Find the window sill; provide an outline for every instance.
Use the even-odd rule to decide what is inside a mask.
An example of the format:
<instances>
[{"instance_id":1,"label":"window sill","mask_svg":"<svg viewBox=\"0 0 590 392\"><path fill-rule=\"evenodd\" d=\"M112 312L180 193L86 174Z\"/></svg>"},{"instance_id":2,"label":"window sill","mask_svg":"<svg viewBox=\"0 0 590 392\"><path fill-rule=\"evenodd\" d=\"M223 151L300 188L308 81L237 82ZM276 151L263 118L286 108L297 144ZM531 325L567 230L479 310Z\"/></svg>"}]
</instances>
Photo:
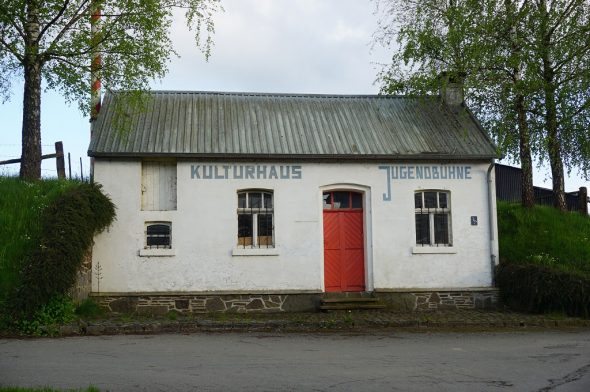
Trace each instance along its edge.
<instances>
[{"instance_id":1,"label":"window sill","mask_svg":"<svg viewBox=\"0 0 590 392\"><path fill-rule=\"evenodd\" d=\"M234 248L232 251L232 256L279 256L279 249L275 247L276 248Z\"/></svg>"},{"instance_id":2,"label":"window sill","mask_svg":"<svg viewBox=\"0 0 590 392\"><path fill-rule=\"evenodd\" d=\"M412 254L456 254L457 252L456 248L452 247L447 247L425 246L415 246L413 247L412 248Z\"/></svg>"},{"instance_id":3,"label":"window sill","mask_svg":"<svg viewBox=\"0 0 590 392\"><path fill-rule=\"evenodd\" d=\"M171 257L176 255L175 249L140 249L139 252L139 256L142 257Z\"/></svg>"}]
</instances>

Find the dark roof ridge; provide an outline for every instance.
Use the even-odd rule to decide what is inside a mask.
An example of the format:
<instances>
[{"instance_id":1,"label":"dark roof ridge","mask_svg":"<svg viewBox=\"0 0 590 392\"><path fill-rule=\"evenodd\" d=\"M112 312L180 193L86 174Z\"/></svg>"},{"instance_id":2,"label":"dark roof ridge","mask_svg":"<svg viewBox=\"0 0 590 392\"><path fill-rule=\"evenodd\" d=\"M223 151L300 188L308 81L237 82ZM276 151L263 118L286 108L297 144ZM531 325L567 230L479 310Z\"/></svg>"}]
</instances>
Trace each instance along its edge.
<instances>
[{"instance_id":1,"label":"dark roof ridge","mask_svg":"<svg viewBox=\"0 0 590 392\"><path fill-rule=\"evenodd\" d=\"M312 98L339 98L346 99L363 98L386 99L437 99L441 97L438 95L396 95L368 94L341 94L319 93L280 93L236 91L209 91L187 90L147 90L147 94L191 94L214 95L241 96L247 96L254 97L258 96L263 97L296 97L303 98L307 97ZM111 90L106 93L114 94L127 92L132 90Z\"/></svg>"}]
</instances>

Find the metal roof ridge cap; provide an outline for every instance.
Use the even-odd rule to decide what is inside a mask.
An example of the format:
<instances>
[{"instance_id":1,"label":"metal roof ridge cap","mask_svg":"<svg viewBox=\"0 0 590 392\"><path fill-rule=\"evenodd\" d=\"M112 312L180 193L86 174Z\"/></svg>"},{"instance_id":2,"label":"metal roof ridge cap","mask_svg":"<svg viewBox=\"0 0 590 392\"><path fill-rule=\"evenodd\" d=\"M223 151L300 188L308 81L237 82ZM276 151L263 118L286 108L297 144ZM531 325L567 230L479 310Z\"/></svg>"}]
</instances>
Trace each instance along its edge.
<instances>
[{"instance_id":1,"label":"metal roof ridge cap","mask_svg":"<svg viewBox=\"0 0 590 392\"><path fill-rule=\"evenodd\" d=\"M161 90L151 89L144 91L148 94L172 94L201 95L222 95L245 96L278 97L298 97L302 98L306 97L317 98L348 98L352 99L357 98L392 99L407 99L411 100L428 99L436 99L440 97L436 95L407 95L395 94L391 95L379 94L348 94L326 93L294 93L284 92L280 93L268 92L229 91L212 91L190 90ZM131 92L137 90L109 90L107 93L114 95L121 93Z\"/></svg>"}]
</instances>

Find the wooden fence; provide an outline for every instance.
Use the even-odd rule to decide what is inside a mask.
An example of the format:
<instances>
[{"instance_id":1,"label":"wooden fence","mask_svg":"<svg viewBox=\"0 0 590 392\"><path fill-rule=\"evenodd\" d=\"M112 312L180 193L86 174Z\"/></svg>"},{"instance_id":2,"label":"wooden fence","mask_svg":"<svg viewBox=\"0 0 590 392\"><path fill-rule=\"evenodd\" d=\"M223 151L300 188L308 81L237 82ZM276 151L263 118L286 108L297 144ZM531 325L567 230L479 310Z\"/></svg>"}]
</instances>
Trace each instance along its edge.
<instances>
[{"instance_id":1,"label":"wooden fence","mask_svg":"<svg viewBox=\"0 0 590 392\"><path fill-rule=\"evenodd\" d=\"M40 159L49 159L56 158L56 166L58 178L62 179L66 179L65 170L65 162L63 148L63 142L59 141L55 143L55 153L51 154L42 155ZM12 164L21 162L21 158L12 159L8 160L0 161L0 165Z\"/></svg>"}]
</instances>

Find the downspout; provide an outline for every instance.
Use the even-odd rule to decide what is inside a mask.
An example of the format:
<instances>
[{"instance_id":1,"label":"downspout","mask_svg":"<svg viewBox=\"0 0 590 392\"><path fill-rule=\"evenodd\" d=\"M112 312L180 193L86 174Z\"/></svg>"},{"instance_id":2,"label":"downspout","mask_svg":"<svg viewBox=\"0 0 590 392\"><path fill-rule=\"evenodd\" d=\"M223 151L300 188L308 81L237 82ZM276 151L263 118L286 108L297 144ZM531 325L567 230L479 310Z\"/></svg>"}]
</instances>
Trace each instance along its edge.
<instances>
[{"instance_id":1,"label":"downspout","mask_svg":"<svg viewBox=\"0 0 590 392\"><path fill-rule=\"evenodd\" d=\"M487 171L488 204L489 224L490 240L490 258L491 280L492 286L495 286L495 272L498 261L498 251L497 228L497 214L495 192L495 182L492 176L492 171L495 166L493 158Z\"/></svg>"}]
</instances>

